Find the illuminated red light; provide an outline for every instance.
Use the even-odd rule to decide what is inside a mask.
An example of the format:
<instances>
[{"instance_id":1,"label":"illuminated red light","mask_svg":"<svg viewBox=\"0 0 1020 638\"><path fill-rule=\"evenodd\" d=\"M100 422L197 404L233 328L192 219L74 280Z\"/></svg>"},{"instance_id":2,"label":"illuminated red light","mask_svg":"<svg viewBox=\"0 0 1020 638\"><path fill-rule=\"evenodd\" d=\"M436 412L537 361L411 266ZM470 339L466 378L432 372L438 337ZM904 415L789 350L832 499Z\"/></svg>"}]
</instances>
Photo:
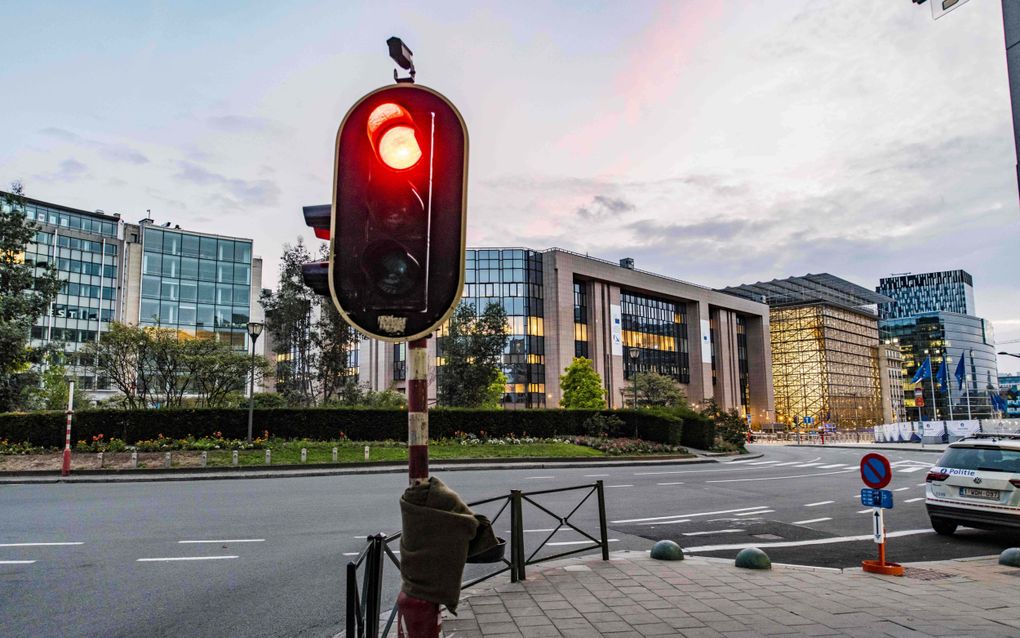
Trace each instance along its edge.
<instances>
[{"instance_id":1,"label":"illuminated red light","mask_svg":"<svg viewBox=\"0 0 1020 638\"><path fill-rule=\"evenodd\" d=\"M369 116L367 122L367 131L374 148L382 161L388 166L396 170L404 170L412 167L420 161L422 152L416 138L413 120L407 110L395 103L385 103L376 107Z\"/></svg>"}]
</instances>

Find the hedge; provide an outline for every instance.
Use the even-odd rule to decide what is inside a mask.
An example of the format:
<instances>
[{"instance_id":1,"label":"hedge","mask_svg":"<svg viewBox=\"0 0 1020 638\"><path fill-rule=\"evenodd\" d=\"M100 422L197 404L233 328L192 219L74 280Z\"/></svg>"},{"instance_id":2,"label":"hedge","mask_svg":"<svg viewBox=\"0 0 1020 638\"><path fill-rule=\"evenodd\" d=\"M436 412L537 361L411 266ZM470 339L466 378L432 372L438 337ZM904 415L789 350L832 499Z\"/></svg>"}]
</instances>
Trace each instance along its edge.
<instances>
[{"instance_id":1,"label":"hedge","mask_svg":"<svg viewBox=\"0 0 1020 638\"><path fill-rule=\"evenodd\" d=\"M430 438L452 437L457 431L499 437L510 435L543 437L584 435L584 422L595 414L615 415L625 423L611 436L632 436L636 429L640 437L647 440L704 449L714 447L715 427L711 421L693 412L676 410L602 411L592 410L497 410L433 409L429 416ZM175 438L211 436L218 431L225 438L246 438L248 410L240 409L154 409L150 410L83 410L75 413L72 440L89 440L96 435L120 438L130 443L162 436ZM254 410L253 435L257 437L267 430L274 437L292 439L333 440L342 432L351 440L405 440L407 436L407 413L403 410L336 408L280 408ZM62 412L0 413L0 439L50 447L63 447L65 416Z\"/></svg>"}]
</instances>

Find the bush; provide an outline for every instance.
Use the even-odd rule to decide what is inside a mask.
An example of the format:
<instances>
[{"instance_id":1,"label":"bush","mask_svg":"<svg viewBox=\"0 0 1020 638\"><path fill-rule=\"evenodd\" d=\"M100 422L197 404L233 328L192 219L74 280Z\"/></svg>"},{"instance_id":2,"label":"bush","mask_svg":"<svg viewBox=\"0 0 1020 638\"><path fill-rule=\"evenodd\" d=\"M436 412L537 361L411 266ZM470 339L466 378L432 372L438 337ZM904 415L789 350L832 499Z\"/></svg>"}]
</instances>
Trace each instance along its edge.
<instances>
[{"instance_id":1,"label":"bush","mask_svg":"<svg viewBox=\"0 0 1020 638\"><path fill-rule=\"evenodd\" d=\"M485 433L492 437L526 436L544 438L556 436L581 436L586 434L585 423L598 416L610 437L632 436L636 431L641 439L666 444L705 449L712 447L716 430L708 419L684 408L655 408L635 411L585 410L515 410L433 409L429 415L430 436L435 439L452 437L457 433ZM247 434L247 411L242 409L184 408L144 410L86 410L75 413L72 433L75 440L91 441L95 436L116 437L127 443L165 439L210 438L245 439ZM356 441L405 440L407 436L407 414L404 410L341 408L280 408L254 410L253 433L261 438L335 440L339 437ZM65 414L54 412L0 414L0 438L18 443L25 442L38 446L62 448L64 439Z\"/></svg>"}]
</instances>

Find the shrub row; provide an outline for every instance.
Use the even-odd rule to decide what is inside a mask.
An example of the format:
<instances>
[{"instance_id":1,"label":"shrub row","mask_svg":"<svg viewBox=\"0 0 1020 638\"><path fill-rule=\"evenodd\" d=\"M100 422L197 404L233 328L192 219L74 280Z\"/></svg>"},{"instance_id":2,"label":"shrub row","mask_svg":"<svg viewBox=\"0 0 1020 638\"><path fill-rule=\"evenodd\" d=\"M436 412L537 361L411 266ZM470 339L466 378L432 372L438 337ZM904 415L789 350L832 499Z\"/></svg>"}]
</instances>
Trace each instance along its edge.
<instances>
[{"instance_id":1,"label":"shrub row","mask_svg":"<svg viewBox=\"0 0 1020 638\"><path fill-rule=\"evenodd\" d=\"M715 427L709 420L693 412L676 410L603 411L593 410L494 410L434 409L429 414L430 438L444 438L459 432L479 434L483 431L492 437L524 434L540 437L584 435L584 422L595 414L616 415L624 422L611 436L637 436L650 441L706 449L714 445ZM75 412L72 441L89 440L98 434L134 442L163 436L173 438L212 436L216 432L227 438L246 438L248 412L243 409L160 409L156 410L96 410ZM271 436L288 439L303 438L318 440L336 439L342 433L351 440L405 440L407 435L407 414L402 410L321 408L255 409L253 420L253 436L257 437L267 430ZM63 447L65 415L59 412L0 413L0 439L50 447Z\"/></svg>"}]
</instances>

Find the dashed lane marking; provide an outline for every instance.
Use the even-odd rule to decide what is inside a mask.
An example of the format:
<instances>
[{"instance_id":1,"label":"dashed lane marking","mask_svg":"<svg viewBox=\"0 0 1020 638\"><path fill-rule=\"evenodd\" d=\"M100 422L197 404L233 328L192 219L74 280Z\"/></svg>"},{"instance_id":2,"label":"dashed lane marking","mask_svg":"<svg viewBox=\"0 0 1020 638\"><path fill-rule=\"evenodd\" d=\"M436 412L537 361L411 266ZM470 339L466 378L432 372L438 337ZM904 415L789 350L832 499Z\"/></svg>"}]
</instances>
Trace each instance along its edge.
<instances>
[{"instance_id":1,"label":"dashed lane marking","mask_svg":"<svg viewBox=\"0 0 1020 638\"><path fill-rule=\"evenodd\" d=\"M818 469L830 469L842 467L846 467L846 464L841 463L839 464L820 465Z\"/></svg>"},{"instance_id":2,"label":"dashed lane marking","mask_svg":"<svg viewBox=\"0 0 1020 638\"><path fill-rule=\"evenodd\" d=\"M910 468L899 470L897 471L904 473L911 473L923 470L930 466L916 466Z\"/></svg>"},{"instance_id":3,"label":"dashed lane marking","mask_svg":"<svg viewBox=\"0 0 1020 638\"><path fill-rule=\"evenodd\" d=\"M807 463L794 466L794 467L798 468L802 468L818 466L822 465L822 463L816 462L812 463Z\"/></svg>"},{"instance_id":4,"label":"dashed lane marking","mask_svg":"<svg viewBox=\"0 0 1020 638\"><path fill-rule=\"evenodd\" d=\"M799 461L791 461L789 462L779 463L774 466L776 467L780 467L792 465L795 465L801 462Z\"/></svg>"},{"instance_id":5,"label":"dashed lane marking","mask_svg":"<svg viewBox=\"0 0 1020 638\"><path fill-rule=\"evenodd\" d=\"M770 461L764 461L752 462L748 464L754 466L773 464L777 463L779 461L772 460Z\"/></svg>"},{"instance_id":6,"label":"dashed lane marking","mask_svg":"<svg viewBox=\"0 0 1020 638\"><path fill-rule=\"evenodd\" d=\"M832 517L821 517L823 518L818 518L799 521L794 522L791 524L798 525L802 525L821 522L832 520Z\"/></svg>"},{"instance_id":7,"label":"dashed lane marking","mask_svg":"<svg viewBox=\"0 0 1020 638\"><path fill-rule=\"evenodd\" d=\"M74 546L83 545L83 542L27 542L23 543L0 543L0 547L37 547L60 546Z\"/></svg>"},{"instance_id":8,"label":"dashed lane marking","mask_svg":"<svg viewBox=\"0 0 1020 638\"><path fill-rule=\"evenodd\" d=\"M873 511L873 508L869 508L861 510L860 510L855 513L862 514L869 513Z\"/></svg>"},{"instance_id":9,"label":"dashed lane marking","mask_svg":"<svg viewBox=\"0 0 1020 638\"><path fill-rule=\"evenodd\" d=\"M737 482L760 481L764 481L783 480L799 478L809 478L844 473L855 470L853 468L841 470L836 470L829 472L823 472L811 474L794 475L771 477L761 477L738 479L709 480L705 483L724 483Z\"/></svg>"},{"instance_id":10,"label":"dashed lane marking","mask_svg":"<svg viewBox=\"0 0 1020 638\"><path fill-rule=\"evenodd\" d=\"M632 487L635 485L631 484L620 484L616 485L610 485L604 486L607 488L617 488Z\"/></svg>"},{"instance_id":11,"label":"dashed lane marking","mask_svg":"<svg viewBox=\"0 0 1020 638\"><path fill-rule=\"evenodd\" d=\"M917 497L919 498L914 498L905 500L904 502L907 503L911 503L924 500L925 497Z\"/></svg>"},{"instance_id":12,"label":"dashed lane marking","mask_svg":"<svg viewBox=\"0 0 1020 638\"><path fill-rule=\"evenodd\" d=\"M589 475L584 475L584 477L589 478L607 477L611 475L609 474L587 474Z\"/></svg>"},{"instance_id":13,"label":"dashed lane marking","mask_svg":"<svg viewBox=\"0 0 1020 638\"><path fill-rule=\"evenodd\" d=\"M247 543L264 542L266 539L227 539L225 540L181 540L177 542L180 544L218 544L241 543Z\"/></svg>"},{"instance_id":14,"label":"dashed lane marking","mask_svg":"<svg viewBox=\"0 0 1020 638\"><path fill-rule=\"evenodd\" d=\"M203 556L181 557L169 557L147 558L142 558L136 559L136 562L169 562L190 561L221 560L236 559L240 557L236 555L223 555L219 556Z\"/></svg>"},{"instance_id":15,"label":"dashed lane marking","mask_svg":"<svg viewBox=\"0 0 1020 638\"><path fill-rule=\"evenodd\" d=\"M0 560L0 565L15 565L32 564L36 562L35 560Z\"/></svg>"},{"instance_id":16,"label":"dashed lane marking","mask_svg":"<svg viewBox=\"0 0 1020 638\"><path fill-rule=\"evenodd\" d=\"M735 516L750 516L774 512L776 510L769 509L760 510L756 511L740 513L735 514Z\"/></svg>"},{"instance_id":17,"label":"dashed lane marking","mask_svg":"<svg viewBox=\"0 0 1020 638\"><path fill-rule=\"evenodd\" d=\"M825 500L827 501L822 501L803 505L806 507L812 507L829 504L836 502L832 500Z\"/></svg>"},{"instance_id":18,"label":"dashed lane marking","mask_svg":"<svg viewBox=\"0 0 1020 638\"><path fill-rule=\"evenodd\" d=\"M632 523L638 523L652 521L660 521L688 517L697 517L732 513L763 509L768 506L760 506L756 507L752 507L696 513L687 513L674 515L642 518L613 520L611 522L615 524Z\"/></svg>"},{"instance_id":19,"label":"dashed lane marking","mask_svg":"<svg viewBox=\"0 0 1020 638\"><path fill-rule=\"evenodd\" d=\"M904 487L900 488L897 488L892 491L897 492L905 491L911 489L910 487Z\"/></svg>"},{"instance_id":20,"label":"dashed lane marking","mask_svg":"<svg viewBox=\"0 0 1020 638\"><path fill-rule=\"evenodd\" d=\"M553 479L556 477L552 476L533 476L529 477L525 477L525 480L529 480L548 479Z\"/></svg>"},{"instance_id":21,"label":"dashed lane marking","mask_svg":"<svg viewBox=\"0 0 1020 638\"><path fill-rule=\"evenodd\" d=\"M685 483L683 482L660 482L655 485L662 486L678 485L682 485Z\"/></svg>"}]
</instances>

